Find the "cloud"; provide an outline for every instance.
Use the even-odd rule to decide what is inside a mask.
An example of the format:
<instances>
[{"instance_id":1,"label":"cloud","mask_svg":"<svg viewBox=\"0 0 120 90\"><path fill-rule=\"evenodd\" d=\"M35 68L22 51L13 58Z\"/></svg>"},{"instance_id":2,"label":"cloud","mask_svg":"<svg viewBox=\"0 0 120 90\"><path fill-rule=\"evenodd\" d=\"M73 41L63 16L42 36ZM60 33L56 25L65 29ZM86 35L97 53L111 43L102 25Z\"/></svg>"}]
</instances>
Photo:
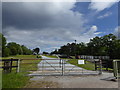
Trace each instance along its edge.
<instances>
[{"instance_id":1,"label":"cloud","mask_svg":"<svg viewBox=\"0 0 120 90\"><path fill-rule=\"evenodd\" d=\"M113 12L106 12L105 14L97 17L97 19L102 19L107 17L113 14L111 13Z\"/></svg>"},{"instance_id":2,"label":"cloud","mask_svg":"<svg viewBox=\"0 0 120 90\"><path fill-rule=\"evenodd\" d=\"M0 14L0 34L2 31L2 14ZM0 13L2 13L2 2L0 2Z\"/></svg>"},{"instance_id":3,"label":"cloud","mask_svg":"<svg viewBox=\"0 0 120 90\"><path fill-rule=\"evenodd\" d=\"M90 38L92 38L99 34L99 32L97 32L98 27L94 25L92 26L87 28L85 27L84 26L86 22L86 19L84 18L82 13L75 11L77 12L72 11L71 9L75 7L75 2L68 2L70 3L64 2L38 2L40 3L21 2L17 3L13 2L14 3L3 3L3 33L7 38L8 42L16 42L23 45L27 46L32 49L36 47L40 47L42 51L52 51L56 46L56 48L68 43L74 42L74 40L77 40L78 44L80 42L88 42Z\"/></svg>"},{"instance_id":4,"label":"cloud","mask_svg":"<svg viewBox=\"0 0 120 90\"><path fill-rule=\"evenodd\" d=\"M101 0L103 1L99 0L101 1L95 0L91 0L91 2L89 6L89 9L94 10L98 12L106 9L109 8L117 2L120 0L109 0L105 1L107 0Z\"/></svg>"},{"instance_id":5,"label":"cloud","mask_svg":"<svg viewBox=\"0 0 120 90\"><path fill-rule=\"evenodd\" d=\"M25 30L20 30L19 28L19 30L13 27L9 27L4 30L9 32L6 32L5 37L6 37L8 42L16 42L23 45L27 46L32 49L36 47L40 47L42 51L49 51L49 52L53 50L54 49L56 49L52 47L59 47L68 43L71 43L75 41L73 40L77 40L77 43L82 42L89 42L89 40L99 34L99 32L97 32L97 26L91 26L89 30L88 29L85 33L81 33L80 31L76 33L75 34L73 29L72 31L65 29L67 30L56 30L59 28L57 28L54 30L32 30L34 31L30 30L31 31Z\"/></svg>"},{"instance_id":6,"label":"cloud","mask_svg":"<svg viewBox=\"0 0 120 90\"><path fill-rule=\"evenodd\" d=\"M78 29L84 22L84 20L81 22L78 21L81 20L82 20L82 14L77 12L74 13L74 12L69 9L72 9L74 6L75 2L64 3L62 2L49 2L43 3L45 2L36 3L32 3L28 2L28 3L23 2L21 3L3 3L3 28L5 28L9 26L11 26L22 30L23 29L29 29L27 30L36 29L40 29L61 27L66 28L73 28L73 26L77 28ZM73 23L75 22L79 22L80 23Z\"/></svg>"},{"instance_id":7,"label":"cloud","mask_svg":"<svg viewBox=\"0 0 120 90\"><path fill-rule=\"evenodd\" d=\"M94 37L95 37L95 36L100 34L101 32L96 31L98 30L98 27L94 25L92 26L91 26L90 30L89 30L85 33L83 34L86 36L88 36L86 37L90 39Z\"/></svg>"}]
</instances>

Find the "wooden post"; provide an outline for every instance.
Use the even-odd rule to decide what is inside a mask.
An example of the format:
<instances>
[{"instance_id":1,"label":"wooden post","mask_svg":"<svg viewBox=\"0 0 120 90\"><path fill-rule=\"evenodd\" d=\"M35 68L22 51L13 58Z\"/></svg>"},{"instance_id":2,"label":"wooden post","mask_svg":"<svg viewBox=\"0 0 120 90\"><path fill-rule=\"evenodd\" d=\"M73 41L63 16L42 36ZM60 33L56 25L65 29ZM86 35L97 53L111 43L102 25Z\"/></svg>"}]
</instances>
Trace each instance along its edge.
<instances>
[{"instance_id":1,"label":"wooden post","mask_svg":"<svg viewBox=\"0 0 120 90\"><path fill-rule=\"evenodd\" d=\"M18 59L17 64L17 72L20 72L20 59Z\"/></svg>"},{"instance_id":2,"label":"wooden post","mask_svg":"<svg viewBox=\"0 0 120 90\"><path fill-rule=\"evenodd\" d=\"M119 77L118 70L118 64L116 60L116 76L118 81L118 75Z\"/></svg>"},{"instance_id":3,"label":"wooden post","mask_svg":"<svg viewBox=\"0 0 120 90\"><path fill-rule=\"evenodd\" d=\"M64 71L65 65L64 67L65 63L63 59L62 60L62 76L64 76Z\"/></svg>"},{"instance_id":4,"label":"wooden post","mask_svg":"<svg viewBox=\"0 0 120 90\"><path fill-rule=\"evenodd\" d=\"M59 62L59 66L61 69L61 58Z\"/></svg>"},{"instance_id":5,"label":"wooden post","mask_svg":"<svg viewBox=\"0 0 120 90\"><path fill-rule=\"evenodd\" d=\"M4 71L5 73L9 73L10 71L10 61L4 61Z\"/></svg>"},{"instance_id":6,"label":"wooden post","mask_svg":"<svg viewBox=\"0 0 120 90\"><path fill-rule=\"evenodd\" d=\"M11 57L10 68L10 73L12 70L12 63L13 61Z\"/></svg>"},{"instance_id":7,"label":"wooden post","mask_svg":"<svg viewBox=\"0 0 120 90\"><path fill-rule=\"evenodd\" d=\"M95 72L97 69L97 65L96 64L97 64L95 60L94 62L95 62Z\"/></svg>"},{"instance_id":8,"label":"wooden post","mask_svg":"<svg viewBox=\"0 0 120 90\"><path fill-rule=\"evenodd\" d=\"M99 75L103 74L102 73L102 62L103 61L99 60L99 65L100 63L99 67L100 65Z\"/></svg>"}]
</instances>

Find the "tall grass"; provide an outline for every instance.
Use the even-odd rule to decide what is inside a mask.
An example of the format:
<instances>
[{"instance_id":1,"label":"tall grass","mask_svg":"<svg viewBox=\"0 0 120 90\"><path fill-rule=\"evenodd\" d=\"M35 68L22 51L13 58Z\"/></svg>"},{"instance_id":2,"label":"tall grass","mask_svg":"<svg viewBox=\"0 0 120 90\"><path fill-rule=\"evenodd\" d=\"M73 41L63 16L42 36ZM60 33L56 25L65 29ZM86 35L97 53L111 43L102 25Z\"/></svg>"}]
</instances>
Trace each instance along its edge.
<instances>
[{"instance_id":1,"label":"tall grass","mask_svg":"<svg viewBox=\"0 0 120 90\"><path fill-rule=\"evenodd\" d=\"M41 62L39 61L41 60L23 60L20 65L20 72L18 73L17 74L13 68L12 72L7 74L3 73L2 74L2 88L21 88L25 86L28 82L30 78L31 77L25 75L31 73L26 71L30 71L33 67L33 70L37 70L37 63ZM37 57L34 55L15 55L17 56L12 56L12 59L13 58L17 58L18 59L22 58L23 59L27 58L32 59ZM30 64L24 64L26 63L32 63ZM7 58L11 58L11 57L7 57Z\"/></svg>"},{"instance_id":2,"label":"tall grass","mask_svg":"<svg viewBox=\"0 0 120 90\"><path fill-rule=\"evenodd\" d=\"M7 74L3 74L2 81L2 88L20 88L27 84L27 83L30 78L30 77L25 76L23 73L12 73L14 72Z\"/></svg>"}]
</instances>

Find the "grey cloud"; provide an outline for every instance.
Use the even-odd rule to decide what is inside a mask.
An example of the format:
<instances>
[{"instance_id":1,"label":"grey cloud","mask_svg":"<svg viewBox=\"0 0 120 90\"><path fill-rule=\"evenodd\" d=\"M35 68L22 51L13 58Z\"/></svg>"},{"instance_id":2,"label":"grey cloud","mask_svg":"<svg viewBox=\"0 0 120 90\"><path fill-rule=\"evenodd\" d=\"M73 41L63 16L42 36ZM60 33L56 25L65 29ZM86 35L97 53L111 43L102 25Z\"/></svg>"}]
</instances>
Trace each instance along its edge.
<instances>
[{"instance_id":1,"label":"grey cloud","mask_svg":"<svg viewBox=\"0 0 120 90\"><path fill-rule=\"evenodd\" d=\"M80 12L75 12L71 11L71 8L73 8L75 4L75 3L58 3L53 2L45 3L42 2L38 3L27 3L15 3L11 2L13 3L3 3L3 32L9 43L10 42L16 42L27 46L30 48L38 47L42 48L42 51L51 50L53 50L56 46L56 48L69 42L74 42L72 41L76 40L79 42L88 42L90 38L92 38L98 34L96 34L97 30L97 26L93 26L86 30L86 27L83 27L86 22L86 20Z\"/></svg>"},{"instance_id":2,"label":"grey cloud","mask_svg":"<svg viewBox=\"0 0 120 90\"><path fill-rule=\"evenodd\" d=\"M2 2L0 2L0 32L2 32Z\"/></svg>"},{"instance_id":3,"label":"grey cloud","mask_svg":"<svg viewBox=\"0 0 120 90\"><path fill-rule=\"evenodd\" d=\"M3 28L5 28L11 26L22 30L23 29L30 30L34 29L38 29L41 30L39 29L50 28L60 28L58 27L67 28L73 28L74 26L74 30L76 27L77 29L81 27L79 26L82 25L83 21L81 23L77 23L78 21L82 19L82 15L79 13L74 13L68 9L70 9L73 7L69 7L72 5L67 4L65 4L69 6L63 6L64 4L65 3L58 5L61 6L60 8L56 5L52 3L46 3L42 2L38 3L5 3L4 1L3 6ZM67 9L63 9L63 7L67 7ZM76 20L76 24L75 22Z\"/></svg>"},{"instance_id":4,"label":"grey cloud","mask_svg":"<svg viewBox=\"0 0 120 90\"><path fill-rule=\"evenodd\" d=\"M12 42L13 41L18 43L21 44L28 46L30 48L38 47L42 48L42 51L51 50L55 49L51 47L59 47L65 44L73 42L75 40L77 40L77 42L88 42L90 38L92 38L96 36L96 26L92 26L89 31L83 34L81 34L79 30L79 32L77 32L77 34L72 31L66 30L63 29L50 31L49 29L47 30L39 30L41 31L37 30L36 31L32 30L34 31L23 30L19 30L15 28L12 27L6 28L6 31L10 30L8 31L10 32L6 32L8 33L4 35L7 37L8 42ZM47 49L50 48L52 49Z\"/></svg>"},{"instance_id":5,"label":"grey cloud","mask_svg":"<svg viewBox=\"0 0 120 90\"><path fill-rule=\"evenodd\" d=\"M21 29L26 29L41 28L47 26L47 22L51 21L52 18L48 15L48 16L43 15L43 16L41 15L40 17L38 14L30 12L26 7L25 8L23 3L3 3L3 28L10 26L15 27ZM37 10L36 12L38 12ZM32 10L32 7L31 8Z\"/></svg>"}]
</instances>

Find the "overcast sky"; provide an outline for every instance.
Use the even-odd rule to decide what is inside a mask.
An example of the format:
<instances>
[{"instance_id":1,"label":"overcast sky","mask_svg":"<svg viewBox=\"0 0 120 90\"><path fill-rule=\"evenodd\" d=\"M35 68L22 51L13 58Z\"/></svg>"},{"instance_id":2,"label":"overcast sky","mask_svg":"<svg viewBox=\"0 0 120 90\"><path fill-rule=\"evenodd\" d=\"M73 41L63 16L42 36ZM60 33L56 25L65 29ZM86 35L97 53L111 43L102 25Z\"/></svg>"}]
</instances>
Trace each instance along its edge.
<instances>
[{"instance_id":1,"label":"overcast sky","mask_svg":"<svg viewBox=\"0 0 120 90\"><path fill-rule=\"evenodd\" d=\"M65 44L74 42L74 40L77 40L77 43L84 42L88 43L90 39L95 37L96 36L102 36L111 33L118 34L118 3L116 2L92 2L96 0L91 0L91 2L3 2L2 5L2 26L3 33L7 39L8 42L15 42L28 47L31 49L38 47L41 48L41 51L46 51L50 52L55 49L59 48L60 46ZM116 0L110 0L113 1L118 1Z\"/></svg>"}]
</instances>

